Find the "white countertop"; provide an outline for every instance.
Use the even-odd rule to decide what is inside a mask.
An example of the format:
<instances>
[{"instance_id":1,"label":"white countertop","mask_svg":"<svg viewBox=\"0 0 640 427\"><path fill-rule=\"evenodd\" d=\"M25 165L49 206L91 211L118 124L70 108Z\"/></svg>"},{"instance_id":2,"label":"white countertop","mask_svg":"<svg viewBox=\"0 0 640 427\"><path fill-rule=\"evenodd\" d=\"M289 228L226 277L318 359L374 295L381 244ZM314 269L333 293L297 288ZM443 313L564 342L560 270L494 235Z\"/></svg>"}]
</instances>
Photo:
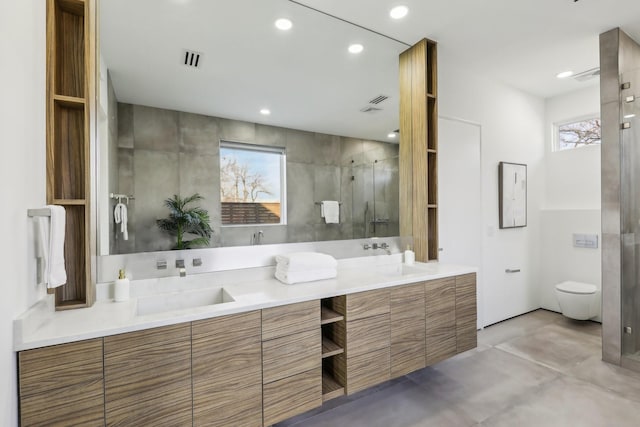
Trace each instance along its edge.
<instances>
[{"instance_id":1,"label":"white countertop","mask_svg":"<svg viewBox=\"0 0 640 427\"><path fill-rule=\"evenodd\" d=\"M114 302L109 298L110 286L106 284L98 284L98 300L91 308L62 311L54 311L52 295L36 304L14 321L14 350L18 351L129 332L300 302L318 299L476 272L476 267L459 266L434 263L416 263L402 274L398 256L373 257L339 260L337 278L292 285L286 285L273 278L275 267L267 267L194 275L184 278L174 277L158 279L136 280L131 282L131 300L124 302ZM137 315L138 298L168 292L180 292L209 289L222 287L236 301L219 304L141 315Z\"/></svg>"}]
</instances>

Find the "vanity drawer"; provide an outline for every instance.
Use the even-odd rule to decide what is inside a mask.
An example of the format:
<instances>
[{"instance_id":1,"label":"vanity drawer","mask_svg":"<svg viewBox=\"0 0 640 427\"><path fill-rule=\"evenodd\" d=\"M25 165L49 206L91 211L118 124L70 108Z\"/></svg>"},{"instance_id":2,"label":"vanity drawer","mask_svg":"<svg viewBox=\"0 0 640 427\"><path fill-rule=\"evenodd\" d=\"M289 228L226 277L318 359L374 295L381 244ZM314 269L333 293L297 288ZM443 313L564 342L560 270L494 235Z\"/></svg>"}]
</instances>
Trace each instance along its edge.
<instances>
[{"instance_id":1,"label":"vanity drawer","mask_svg":"<svg viewBox=\"0 0 640 427\"><path fill-rule=\"evenodd\" d=\"M402 319L415 319L419 318L424 319L425 315L425 286L424 281L420 283L395 287L391 289L391 296L390 309L392 322Z\"/></svg>"},{"instance_id":2,"label":"vanity drawer","mask_svg":"<svg viewBox=\"0 0 640 427\"><path fill-rule=\"evenodd\" d=\"M347 339L346 350L346 354L348 358L361 355L376 350L390 347L390 315L387 313L376 316L362 319L354 321L346 322L346 335Z\"/></svg>"},{"instance_id":3,"label":"vanity drawer","mask_svg":"<svg viewBox=\"0 0 640 427\"><path fill-rule=\"evenodd\" d=\"M345 315L346 320L350 321L378 315L390 312L390 289L382 289L377 290L364 292L346 295L335 299L334 304L334 310L341 314Z\"/></svg>"},{"instance_id":4,"label":"vanity drawer","mask_svg":"<svg viewBox=\"0 0 640 427\"><path fill-rule=\"evenodd\" d=\"M426 329L426 343L427 365L443 360L456 354L456 283L455 278L428 281L425 285Z\"/></svg>"},{"instance_id":5,"label":"vanity drawer","mask_svg":"<svg viewBox=\"0 0 640 427\"><path fill-rule=\"evenodd\" d=\"M315 329L263 342L262 347L263 379L263 383L269 383L275 381L316 368L321 366L321 329L319 326Z\"/></svg>"},{"instance_id":6,"label":"vanity drawer","mask_svg":"<svg viewBox=\"0 0 640 427\"><path fill-rule=\"evenodd\" d=\"M263 385L263 406L264 426L269 426L322 405L322 367L318 367L311 370L267 384Z\"/></svg>"},{"instance_id":7,"label":"vanity drawer","mask_svg":"<svg viewBox=\"0 0 640 427\"><path fill-rule=\"evenodd\" d=\"M378 384L386 381L390 379L390 349L387 347L354 357L351 357L346 360L346 372L347 394L352 394ZM342 355L336 356L341 357Z\"/></svg>"},{"instance_id":8,"label":"vanity drawer","mask_svg":"<svg viewBox=\"0 0 640 427\"><path fill-rule=\"evenodd\" d=\"M261 383L250 385L239 383L226 383L207 391L198 398L197 391L194 386L194 405L193 410L194 426L223 427L231 426L262 427L262 387Z\"/></svg>"},{"instance_id":9,"label":"vanity drawer","mask_svg":"<svg viewBox=\"0 0 640 427\"><path fill-rule=\"evenodd\" d=\"M241 345L247 342L261 341L261 313L259 310L250 312L224 316L192 322L192 338L195 345L205 346L211 349L222 350L226 348Z\"/></svg>"},{"instance_id":10,"label":"vanity drawer","mask_svg":"<svg viewBox=\"0 0 640 427\"><path fill-rule=\"evenodd\" d=\"M262 310L262 339L263 341L289 335L303 331L320 328L320 300L311 301L281 306Z\"/></svg>"},{"instance_id":11,"label":"vanity drawer","mask_svg":"<svg viewBox=\"0 0 640 427\"><path fill-rule=\"evenodd\" d=\"M457 276L455 280L456 286L456 300L455 304L457 348L455 349L459 353L469 350L477 346L477 317L476 294L476 278L475 274L466 274L468 275Z\"/></svg>"},{"instance_id":12,"label":"vanity drawer","mask_svg":"<svg viewBox=\"0 0 640 427\"><path fill-rule=\"evenodd\" d=\"M426 341L425 336L426 330L424 317L420 318L407 318L396 320L392 320L391 325L391 378L395 378L426 367Z\"/></svg>"}]
</instances>

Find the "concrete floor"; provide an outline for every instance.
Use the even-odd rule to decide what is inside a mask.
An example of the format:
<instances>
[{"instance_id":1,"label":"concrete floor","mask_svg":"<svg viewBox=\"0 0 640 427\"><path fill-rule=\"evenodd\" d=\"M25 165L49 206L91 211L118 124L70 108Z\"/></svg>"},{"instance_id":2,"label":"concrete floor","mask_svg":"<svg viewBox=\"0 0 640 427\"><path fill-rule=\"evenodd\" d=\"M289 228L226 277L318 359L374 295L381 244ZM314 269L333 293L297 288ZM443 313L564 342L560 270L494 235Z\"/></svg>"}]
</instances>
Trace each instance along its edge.
<instances>
[{"instance_id":1,"label":"concrete floor","mask_svg":"<svg viewBox=\"0 0 640 427\"><path fill-rule=\"evenodd\" d=\"M571 321L556 313L538 310L478 331L478 348L435 365L360 393L332 400L318 409L278 424L277 427L353 427L482 426L582 426L640 426L640 374L601 362L601 328L599 323Z\"/></svg>"}]
</instances>

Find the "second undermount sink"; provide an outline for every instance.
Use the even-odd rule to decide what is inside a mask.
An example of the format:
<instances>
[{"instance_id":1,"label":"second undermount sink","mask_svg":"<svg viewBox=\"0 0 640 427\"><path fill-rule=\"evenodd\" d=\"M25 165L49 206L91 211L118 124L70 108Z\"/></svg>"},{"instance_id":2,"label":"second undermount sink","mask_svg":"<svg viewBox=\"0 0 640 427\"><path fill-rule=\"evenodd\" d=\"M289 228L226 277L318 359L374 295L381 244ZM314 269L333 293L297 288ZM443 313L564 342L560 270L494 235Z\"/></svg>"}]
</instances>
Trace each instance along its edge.
<instances>
[{"instance_id":1,"label":"second undermount sink","mask_svg":"<svg viewBox=\"0 0 640 427\"><path fill-rule=\"evenodd\" d=\"M136 314L139 316L159 313L169 311L179 310L234 302L235 300L223 287L211 288L196 290L190 290L140 297L138 299L137 310Z\"/></svg>"}]
</instances>

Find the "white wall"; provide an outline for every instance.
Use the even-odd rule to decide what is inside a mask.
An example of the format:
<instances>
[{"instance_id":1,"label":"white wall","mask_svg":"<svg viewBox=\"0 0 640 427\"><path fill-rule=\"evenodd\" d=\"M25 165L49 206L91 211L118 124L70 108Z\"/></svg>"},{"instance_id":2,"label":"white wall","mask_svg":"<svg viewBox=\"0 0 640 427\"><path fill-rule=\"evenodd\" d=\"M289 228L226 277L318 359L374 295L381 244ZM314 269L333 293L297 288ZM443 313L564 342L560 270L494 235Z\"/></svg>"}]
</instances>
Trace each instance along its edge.
<instances>
[{"instance_id":1,"label":"white wall","mask_svg":"<svg viewBox=\"0 0 640 427\"><path fill-rule=\"evenodd\" d=\"M17 426L16 356L13 350L12 322L14 317L24 311L42 294L43 290L36 287L33 263L32 225L26 214L28 208L43 206L45 202L45 2L40 0L11 1L0 2L0 67L2 77L0 81L0 138L3 153L0 157L2 208L0 212L0 222L3 226L3 243L0 247L0 257L3 267L0 304L0 376L3 384L0 388L0 426Z\"/></svg>"},{"instance_id":2,"label":"white wall","mask_svg":"<svg viewBox=\"0 0 640 427\"><path fill-rule=\"evenodd\" d=\"M439 115L467 120L482 125L481 167L482 173L482 263L480 267L483 280L482 298L479 308L484 314L484 326L539 308L540 252L541 225L539 208L542 204L544 192L544 100L505 85L484 79L448 65L446 59L446 46L439 46L439 52L443 54L439 62ZM498 230L498 165L500 161L528 164L528 224L525 228ZM505 269L520 269L522 273L506 274Z\"/></svg>"},{"instance_id":3,"label":"white wall","mask_svg":"<svg viewBox=\"0 0 640 427\"><path fill-rule=\"evenodd\" d=\"M546 189L542 215L543 233L541 250L542 272L540 287L541 307L560 312L553 289L557 283L567 280L572 280L593 283L601 290L601 249L573 248L572 236L575 233L590 233L600 235L601 226L600 215L601 196L600 173L600 146L594 146L554 152L552 148L554 141L554 125L593 114L599 115L600 107L599 85L595 84L578 91L546 100L545 137Z\"/></svg>"}]
</instances>

